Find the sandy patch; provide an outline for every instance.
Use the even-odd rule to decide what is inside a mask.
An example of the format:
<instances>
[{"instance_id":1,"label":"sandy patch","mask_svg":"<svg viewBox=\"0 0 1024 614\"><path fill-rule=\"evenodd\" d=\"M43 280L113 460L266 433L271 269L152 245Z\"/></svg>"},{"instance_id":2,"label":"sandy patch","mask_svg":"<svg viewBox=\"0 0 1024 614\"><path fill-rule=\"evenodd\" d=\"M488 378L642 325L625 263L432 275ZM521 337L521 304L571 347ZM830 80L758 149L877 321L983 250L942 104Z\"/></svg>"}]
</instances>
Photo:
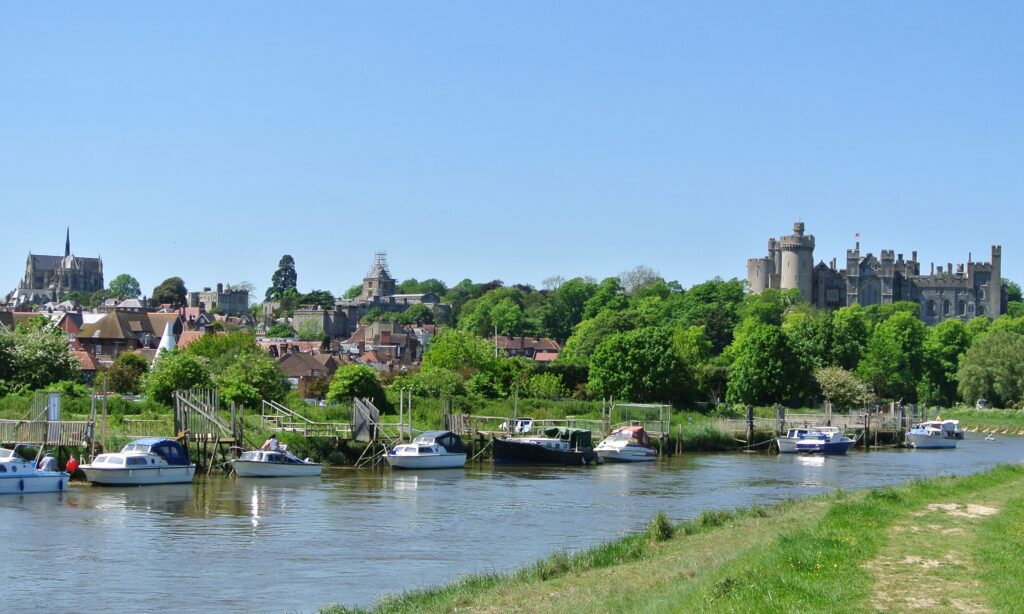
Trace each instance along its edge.
<instances>
[{"instance_id":1,"label":"sandy patch","mask_svg":"<svg viewBox=\"0 0 1024 614\"><path fill-rule=\"evenodd\" d=\"M928 512L943 511L950 515L960 517L973 519L986 517L994 515L999 512L998 508L975 504L971 504L963 505L955 503L935 503L928 505L925 511L917 512L913 514L918 517L926 515ZM937 525L929 525L930 529Z\"/></svg>"}]
</instances>

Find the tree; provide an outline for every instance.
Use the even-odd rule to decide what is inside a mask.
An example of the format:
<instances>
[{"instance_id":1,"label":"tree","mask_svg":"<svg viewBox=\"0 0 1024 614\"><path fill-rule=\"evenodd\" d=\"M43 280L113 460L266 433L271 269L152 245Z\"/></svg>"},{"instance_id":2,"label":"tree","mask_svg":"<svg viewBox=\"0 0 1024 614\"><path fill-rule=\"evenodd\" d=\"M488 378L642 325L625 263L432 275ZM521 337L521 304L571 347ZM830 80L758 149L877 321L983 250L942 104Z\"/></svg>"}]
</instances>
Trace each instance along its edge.
<instances>
[{"instance_id":1,"label":"tree","mask_svg":"<svg viewBox=\"0 0 1024 614\"><path fill-rule=\"evenodd\" d=\"M288 323L275 323L268 328L267 333L267 337L278 338L290 338L295 336L296 332Z\"/></svg>"},{"instance_id":2,"label":"tree","mask_svg":"<svg viewBox=\"0 0 1024 614\"><path fill-rule=\"evenodd\" d=\"M281 401L289 389L289 384L284 378L276 361L262 350L256 351L247 350L241 353L214 378L220 392L221 399L229 403L233 402L243 407L254 408L259 406L262 400Z\"/></svg>"},{"instance_id":3,"label":"tree","mask_svg":"<svg viewBox=\"0 0 1024 614\"><path fill-rule=\"evenodd\" d=\"M776 403L792 403L798 400L803 391L803 385L807 378L805 370L807 365L800 360L780 327L752 320L743 335L736 338L730 352L734 358L728 378L727 399L731 402L759 405L768 405Z\"/></svg>"},{"instance_id":4,"label":"tree","mask_svg":"<svg viewBox=\"0 0 1024 614\"><path fill-rule=\"evenodd\" d=\"M497 359L494 355L494 348L483 339L467 331L447 328L431 339L431 343L422 358L422 368L424 373L437 369L445 369L456 372L467 378L477 371L489 369Z\"/></svg>"},{"instance_id":5,"label":"tree","mask_svg":"<svg viewBox=\"0 0 1024 614\"><path fill-rule=\"evenodd\" d=\"M0 325L0 393L39 390L60 381L78 381L81 376L79 361L70 353L67 334L41 319L26 326L19 324L14 331Z\"/></svg>"},{"instance_id":6,"label":"tree","mask_svg":"<svg viewBox=\"0 0 1024 614\"><path fill-rule=\"evenodd\" d=\"M619 277L610 277L600 281L593 294L586 302L584 306L583 318L588 319L595 317L601 312L605 310L620 311L626 309L628 302Z\"/></svg>"},{"instance_id":7,"label":"tree","mask_svg":"<svg viewBox=\"0 0 1024 614\"><path fill-rule=\"evenodd\" d=\"M1010 280L1004 279L1003 284L1006 294L1007 302L1020 302L1024 301L1024 295L1022 295L1022 290L1019 284Z\"/></svg>"},{"instance_id":8,"label":"tree","mask_svg":"<svg viewBox=\"0 0 1024 614\"><path fill-rule=\"evenodd\" d=\"M916 387L921 378L923 369L924 341L926 334L926 327L915 315L905 311L898 311L877 325L868 341L865 354L858 368L858 375L872 385L878 398L901 399L912 401L916 400Z\"/></svg>"},{"instance_id":9,"label":"tree","mask_svg":"<svg viewBox=\"0 0 1024 614\"><path fill-rule=\"evenodd\" d=\"M578 277L561 284L549 294L549 299L542 317L545 335L563 342L572 334L573 329L583 318L586 304L595 294L597 288L595 284L583 281Z\"/></svg>"},{"instance_id":10,"label":"tree","mask_svg":"<svg viewBox=\"0 0 1024 614\"><path fill-rule=\"evenodd\" d=\"M924 344L924 354L923 377L918 388L918 399L924 403L949 407L955 404L958 384L956 377L960 358L967 350L971 342L964 323L956 319L949 319L929 329Z\"/></svg>"},{"instance_id":11,"label":"tree","mask_svg":"<svg viewBox=\"0 0 1024 614\"><path fill-rule=\"evenodd\" d=\"M353 299L358 297L362 294L363 288L363 284L357 284L352 286L347 290L343 294L343 298L348 299Z\"/></svg>"},{"instance_id":12,"label":"tree","mask_svg":"<svg viewBox=\"0 0 1024 614\"><path fill-rule=\"evenodd\" d=\"M1019 406L1024 395L1024 336L1008 330L1001 330L981 337L974 342L966 352L960 362L957 375L959 393L964 400L973 405L980 399L987 399L994 407L1004 407Z\"/></svg>"},{"instance_id":13,"label":"tree","mask_svg":"<svg viewBox=\"0 0 1024 614\"><path fill-rule=\"evenodd\" d=\"M364 365L346 365L341 367L335 372L328 391L327 398L330 402L339 403L356 398L368 398L376 405L382 408L386 403L386 398L376 370Z\"/></svg>"},{"instance_id":14,"label":"tree","mask_svg":"<svg viewBox=\"0 0 1024 614\"><path fill-rule=\"evenodd\" d=\"M509 298L504 298L491 307L489 317L498 333L504 335L513 335L520 334L523 321L523 312L521 307L516 302Z\"/></svg>"},{"instance_id":15,"label":"tree","mask_svg":"<svg viewBox=\"0 0 1024 614\"><path fill-rule=\"evenodd\" d=\"M169 304L173 306L184 306L187 302L187 290L184 281L179 277L172 277L166 279L154 289L151 299L154 304Z\"/></svg>"},{"instance_id":16,"label":"tree","mask_svg":"<svg viewBox=\"0 0 1024 614\"><path fill-rule=\"evenodd\" d=\"M143 385L149 398L165 405L172 405L174 392L181 389L188 389L196 387L209 387L213 384L208 365L209 361L203 357L194 355L182 350L177 350L168 352L161 352L155 361L150 370L143 378Z\"/></svg>"},{"instance_id":17,"label":"tree","mask_svg":"<svg viewBox=\"0 0 1024 614\"><path fill-rule=\"evenodd\" d=\"M103 376L109 390L120 394L138 394L141 390L142 378L149 369L149 362L140 355L133 352L122 352Z\"/></svg>"},{"instance_id":18,"label":"tree","mask_svg":"<svg viewBox=\"0 0 1024 614\"><path fill-rule=\"evenodd\" d=\"M433 324L434 320L434 315L432 309L426 305L422 304L414 304L401 314L399 321L405 325L418 324L416 325L429 324Z\"/></svg>"},{"instance_id":19,"label":"tree","mask_svg":"<svg viewBox=\"0 0 1024 614\"><path fill-rule=\"evenodd\" d=\"M286 290L297 290L297 275L295 267L295 262L292 256L285 254L280 260L277 269L272 276L271 285L266 292L265 296L266 300L279 300Z\"/></svg>"},{"instance_id":20,"label":"tree","mask_svg":"<svg viewBox=\"0 0 1024 614\"><path fill-rule=\"evenodd\" d=\"M398 378L389 389L391 391L409 388L416 397L423 397L438 398L463 396L467 394L465 383L458 373L447 369L439 368L428 371L422 371Z\"/></svg>"},{"instance_id":21,"label":"tree","mask_svg":"<svg viewBox=\"0 0 1024 614\"><path fill-rule=\"evenodd\" d=\"M138 280L126 273L122 273L114 278L109 285L108 290L111 295L119 299L137 298L142 294Z\"/></svg>"},{"instance_id":22,"label":"tree","mask_svg":"<svg viewBox=\"0 0 1024 614\"><path fill-rule=\"evenodd\" d=\"M620 282L626 294L631 295L645 288L662 279L659 273L653 269L644 265L640 265L632 269L624 272L620 274Z\"/></svg>"},{"instance_id":23,"label":"tree","mask_svg":"<svg viewBox=\"0 0 1024 614\"><path fill-rule=\"evenodd\" d=\"M623 311L603 310L595 317L581 322L577 324L559 356L559 361L566 362L589 363L592 355L601 342L614 335L639 328L639 318L634 311Z\"/></svg>"},{"instance_id":24,"label":"tree","mask_svg":"<svg viewBox=\"0 0 1024 614\"><path fill-rule=\"evenodd\" d=\"M542 373L531 376L527 381L524 387L524 392L526 396L534 398L547 399L561 399L569 396L569 392L562 380L559 376L553 373Z\"/></svg>"},{"instance_id":25,"label":"tree","mask_svg":"<svg viewBox=\"0 0 1024 614\"><path fill-rule=\"evenodd\" d=\"M866 348L869 335L868 321L863 308L858 303L854 305L840 308L833 314L832 323L832 344L826 364L842 367L847 370L852 370L856 369Z\"/></svg>"},{"instance_id":26,"label":"tree","mask_svg":"<svg viewBox=\"0 0 1024 614\"><path fill-rule=\"evenodd\" d=\"M838 409L848 410L859 406L867 401L867 384L856 377L852 372L840 367L833 366L819 368L815 371L814 376L824 398L830 401Z\"/></svg>"},{"instance_id":27,"label":"tree","mask_svg":"<svg viewBox=\"0 0 1024 614\"><path fill-rule=\"evenodd\" d=\"M321 339L324 335L324 330L321 321L313 319L304 319L298 324L297 336L304 341L313 341Z\"/></svg>"},{"instance_id":28,"label":"tree","mask_svg":"<svg viewBox=\"0 0 1024 614\"><path fill-rule=\"evenodd\" d=\"M693 391L693 383L687 380L687 371L679 361L673 349L671 332L665 329L649 327L612 336L601 343L595 350L591 361L589 387L593 394L600 396L609 396L639 402L664 402L681 403L690 397Z\"/></svg>"},{"instance_id":29,"label":"tree","mask_svg":"<svg viewBox=\"0 0 1024 614\"><path fill-rule=\"evenodd\" d=\"M329 291L323 290L313 290L301 297L301 302L303 305L316 306L326 311L333 311L335 306L335 298Z\"/></svg>"}]
</instances>

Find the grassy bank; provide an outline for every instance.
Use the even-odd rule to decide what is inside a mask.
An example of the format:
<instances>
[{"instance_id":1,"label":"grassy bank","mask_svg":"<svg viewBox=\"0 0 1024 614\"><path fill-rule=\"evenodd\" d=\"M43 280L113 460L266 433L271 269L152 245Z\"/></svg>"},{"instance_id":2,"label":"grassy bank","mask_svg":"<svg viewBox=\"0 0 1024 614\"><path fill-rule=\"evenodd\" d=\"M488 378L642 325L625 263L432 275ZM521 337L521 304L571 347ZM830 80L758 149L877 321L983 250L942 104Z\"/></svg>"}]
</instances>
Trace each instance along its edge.
<instances>
[{"instance_id":1,"label":"grassy bank","mask_svg":"<svg viewBox=\"0 0 1024 614\"><path fill-rule=\"evenodd\" d=\"M1015 612L1024 601L1024 481L1024 467L1017 464L966 477L941 477L894 487L828 495L769 507L757 507L731 512L707 512L696 519L675 526L655 517L648 530L574 555L559 553L513 573L469 576L445 586L384 598L371 612L615 612L839 612L925 610L932 611ZM338 614L364 611L329 605L323 612Z\"/></svg>"},{"instance_id":2,"label":"grassy bank","mask_svg":"<svg viewBox=\"0 0 1024 614\"><path fill-rule=\"evenodd\" d=\"M982 431L1007 431L1013 433L1024 432L1024 410L1004 409L950 409L934 412L941 415L942 419L954 419L959 420L964 428Z\"/></svg>"}]
</instances>

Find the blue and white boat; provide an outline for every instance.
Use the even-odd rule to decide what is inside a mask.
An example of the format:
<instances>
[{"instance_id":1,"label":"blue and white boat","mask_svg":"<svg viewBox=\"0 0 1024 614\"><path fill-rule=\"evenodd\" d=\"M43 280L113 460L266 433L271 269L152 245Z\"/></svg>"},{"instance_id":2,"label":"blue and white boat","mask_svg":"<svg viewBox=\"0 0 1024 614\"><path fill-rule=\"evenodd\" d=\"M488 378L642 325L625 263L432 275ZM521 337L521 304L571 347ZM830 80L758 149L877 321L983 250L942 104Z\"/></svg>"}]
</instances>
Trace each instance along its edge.
<instances>
[{"instance_id":1,"label":"blue and white boat","mask_svg":"<svg viewBox=\"0 0 1024 614\"><path fill-rule=\"evenodd\" d=\"M118 453L107 453L97 456L92 463L80 467L85 473L87 480L93 483L108 485L139 485L185 483L192 481L196 468L179 442L173 439L153 438L144 438L129 443Z\"/></svg>"},{"instance_id":2,"label":"blue and white boat","mask_svg":"<svg viewBox=\"0 0 1024 614\"><path fill-rule=\"evenodd\" d=\"M959 420L945 420L937 419L933 421L927 421L916 425L907 432L905 438L907 445L918 449L953 449L957 447L957 441L964 439L964 433L959 427Z\"/></svg>"},{"instance_id":3,"label":"blue and white boat","mask_svg":"<svg viewBox=\"0 0 1024 614\"><path fill-rule=\"evenodd\" d=\"M777 442L779 453L796 453L796 444L803 438L816 430L808 427L797 427L788 429L785 436L778 436Z\"/></svg>"},{"instance_id":4,"label":"blue and white boat","mask_svg":"<svg viewBox=\"0 0 1024 614\"><path fill-rule=\"evenodd\" d=\"M800 437L796 444L796 452L800 454L845 455L856 441L844 435L837 427L819 427L813 431Z\"/></svg>"},{"instance_id":5,"label":"blue and white boat","mask_svg":"<svg viewBox=\"0 0 1024 614\"><path fill-rule=\"evenodd\" d=\"M0 494L17 494L32 493L61 492L66 489L70 478L70 474L58 471L44 471L37 468L34 461L22 458L16 451L17 445L14 450L0 448Z\"/></svg>"}]
</instances>

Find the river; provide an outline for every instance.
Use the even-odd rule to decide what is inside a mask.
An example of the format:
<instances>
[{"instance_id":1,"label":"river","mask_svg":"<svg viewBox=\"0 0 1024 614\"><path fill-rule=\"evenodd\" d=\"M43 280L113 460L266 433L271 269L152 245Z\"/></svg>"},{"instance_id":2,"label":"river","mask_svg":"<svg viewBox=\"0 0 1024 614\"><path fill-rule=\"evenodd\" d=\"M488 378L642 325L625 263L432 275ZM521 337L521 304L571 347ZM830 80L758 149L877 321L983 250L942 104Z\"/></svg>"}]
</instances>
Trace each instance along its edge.
<instances>
[{"instance_id":1,"label":"river","mask_svg":"<svg viewBox=\"0 0 1024 614\"><path fill-rule=\"evenodd\" d=\"M977 472L999 463L1024 460L1024 438L999 437L992 443L970 433L957 450L909 450L855 451L844 457L771 456L763 454L692 454L648 464L607 464L598 467L555 469L495 468L487 464L433 472L333 469L320 478L278 479L197 478L195 484L131 488L94 487L76 482L66 493L0 497L0 533L7 563L0 575L0 598L28 611L196 610L217 611L313 611L329 603L366 606L383 594L443 583L465 573L509 570L562 549L579 549L640 529L659 509L675 520L689 519L710 508L732 508L818 494L833 488L853 489L900 482L916 477Z\"/></svg>"}]
</instances>

